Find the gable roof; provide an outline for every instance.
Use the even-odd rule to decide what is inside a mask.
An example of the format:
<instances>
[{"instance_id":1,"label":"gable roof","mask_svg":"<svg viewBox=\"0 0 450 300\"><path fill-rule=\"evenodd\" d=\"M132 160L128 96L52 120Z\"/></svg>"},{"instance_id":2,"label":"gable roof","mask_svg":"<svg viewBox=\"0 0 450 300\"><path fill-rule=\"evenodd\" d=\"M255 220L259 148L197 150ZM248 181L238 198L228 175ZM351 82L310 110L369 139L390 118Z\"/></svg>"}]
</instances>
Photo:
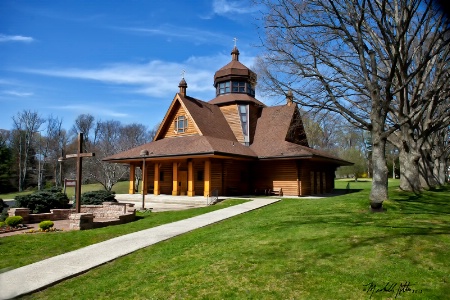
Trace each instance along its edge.
<instances>
[{"instance_id":1,"label":"gable roof","mask_svg":"<svg viewBox=\"0 0 450 300\"><path fill-rule=\"evenodd\" d=\"M266 107L262 109L261 116L258 121L253 142L250 147L260 159L302 158L313 158L313 157L332 161L338 165L350 165L350 163L325 152L287 141L288 137L287 137L293 116L297 109L296 105L284 105L280 106Z\"/></svg>"},{"instance_id":2,"label":"gable roof","mask_svg":"<svg viewBox=\"0 0 450 300\"><path fill-rule=\"evenodd\" d=\"M179 101L190 115L200 131L201 135L182 136L160 139L108 157L102 160L111 162L128 161L137 161L143 158L170 158L192 156L209 156L216 155L254 159L313 158L329 161L337 165L349 165L350 163L320 150L316 150L299 144L287 141L287 137L291 124L292 119L297 109L296 105L288 106L286 105L262 108L262 113L258 120L253 143L249 146L245 146L238 142L225 119L218 106L190 97L184 97L178 94L168 110L173 109L175 101ZM141 150L147 150L149 154L141 157Z\"/></svg>"},{"instance_id":3,"label":"gable roof","mask_svg":"<svg viewBox=\"0 0 450 300\"><path fill-rule=\"evenodd\" d=\"M217 137L222 139L226 139L232 141L237 141L235 136L227 122L223 114L218 106L187 96L183 97L184 96L179 95L180 100L186 109L189 113L201 133L201 135L206 136Z\"/></svg>"},{"instance_id":4,"label":"gable roof","mask_svg":"<svg viewBox=\"0 0 450 300\"><path fill-rule=\"evenodd\" d=\"M177 108L176 104L179 103L183 108L200 135L207 136L214 136L236 141L235 137L225 118L220 110L220 108L216 106L192 97L182 95L177 93L165 115L164 119L161 123L155 136L154 141L162 139L164 133L163 129L170 125L170 116L174 113Z\"/></svg>"},{"instance_id":5,"label":"gable roof","mask_svg":"<svg viewBox=\"0 0 450 300\"><path fill-rule=\"evenodd\" d=\"M169 138L158 140L131 149L108 157L102 160L111 162L120 161L140 160L143 158L169 158L189 156L204 156L219 155L249 158L256 158L255 154L250 148L243 145L236 141L232 141L215 137L207 136L182 136L184 137ZM141 150L147 150L149 154L141 157Z\"/></svg>"}]
</instances>

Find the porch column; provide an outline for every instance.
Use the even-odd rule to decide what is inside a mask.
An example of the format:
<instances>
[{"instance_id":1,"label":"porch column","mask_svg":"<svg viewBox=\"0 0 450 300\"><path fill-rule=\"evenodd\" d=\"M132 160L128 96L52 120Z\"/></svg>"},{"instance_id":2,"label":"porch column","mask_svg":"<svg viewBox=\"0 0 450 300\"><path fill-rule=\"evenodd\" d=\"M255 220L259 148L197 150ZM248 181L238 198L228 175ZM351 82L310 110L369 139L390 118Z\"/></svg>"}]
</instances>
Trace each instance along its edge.
<instances>
[{"instance_id":1,"label":"porch column","mask_svg":"<svg viewBox=\"0 0 450 300\"><path fill-rule=\"evenodd\" d=\"M179 195L179 191L178 176L178 164L177 162L173 162L173 186L172 195L175 196Z\"/></svg>"},{"instance_id":2,"label":"porch column","mask_svg":"<svg viewBox=\"0 0 450 300\"><path fill-rule=\"evenodd\" d=\"M211 196L211 162L210 160L206 160L205 162L204 169L204 197L208 197Z\"/></svg>"},{"instance_id":3,"label":"porch column","mask_svg":"<svg viewBox=\"0 0 450 300\"><path fill-rule=\"evenodd\" d=\"M188 196L195 196L194 184L193 163L191 159L189 162L188 160Z\"/></svg>"},{"instance_id":4,"label":"porch column","mask_svg":"<svg viewBox=\"0 0 450 300\"><path fill-rule=\"evenodd\" d=\"M146 195L148 190L148 183L147 168L145 162L143 162L142 167L142 188L141 193L144 195Z\"/></svg>"},{"instance_id":5,"label":"porch column","mask_svg":"<svg viewBox=\"0 0 450 300\"><path fill-rule=\"evenodd\" d=\"M159 163L155 163L155 167L154 172L155 170L154 179L154 195L159 195L160 193L159 181L160 177L160 165Z\"/></svg>"},{"instance_id":6,"label":"porch column","mask_svg":"<svg viewBox=\"0 0 450 300\"><path fill-rule=\"evenodd\" d=\"M135 176L135 166L134 164L130 164L130 168L129 183L129 194L134 194Z\"/></svg>"}]
</instances>

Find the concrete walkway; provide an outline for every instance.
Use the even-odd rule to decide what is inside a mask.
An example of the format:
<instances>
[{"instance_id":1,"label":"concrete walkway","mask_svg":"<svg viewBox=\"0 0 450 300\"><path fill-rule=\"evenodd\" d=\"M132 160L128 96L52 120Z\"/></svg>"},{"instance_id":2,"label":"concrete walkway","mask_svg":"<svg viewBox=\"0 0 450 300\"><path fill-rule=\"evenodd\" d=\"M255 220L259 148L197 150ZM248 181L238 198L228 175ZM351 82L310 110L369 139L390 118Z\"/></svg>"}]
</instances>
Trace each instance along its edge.
<instances>
[{"instance_id":1,"label":"concrete walkway","mask_svg":"<svg viewBox=\"0 0 450 300\"><path fill-rule=\"evenodd\" d=\"M176 236L232 217L280 201L279 199L258 199L241 204L218 210L194 217L129 234L115 238L96 244L25 266L0 274L0 299L9 299L41 289L50 286L68 278L78 275L98 266L130 253Z\"/></svg>"}]
</instances>

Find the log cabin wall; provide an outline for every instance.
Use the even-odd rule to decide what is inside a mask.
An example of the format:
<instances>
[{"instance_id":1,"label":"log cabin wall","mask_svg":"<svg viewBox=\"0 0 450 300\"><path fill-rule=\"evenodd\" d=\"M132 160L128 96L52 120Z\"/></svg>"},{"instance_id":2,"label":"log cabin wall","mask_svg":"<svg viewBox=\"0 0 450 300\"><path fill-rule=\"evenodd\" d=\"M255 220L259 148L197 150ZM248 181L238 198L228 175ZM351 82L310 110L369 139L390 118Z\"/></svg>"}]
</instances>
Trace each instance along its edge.
<instances>
[{"instance_id":1,"label":"log cabin wall","mask_svg":"<svg viewBox=\"0 0 450 300\"><path fill-rule=\"evenodd\" d=\"M229 159L223 161L223 171L224 185L225 189L223 192L228 196L248 194L249 192L249 183L250 179L249 174L249 163L245 161L235 160L227 160Z\"/></svg>"},{"instance_id":2,"label":"log cabin wall","mask_svg":"<svg viewBox=\"0 0 450 300\"><path fill-rule=\"evenodd\" d=\"M147 176L147 193L153 193L154 181L154 163L146 162ZM139 187L139 193L141 192L140 188L141 190L142 180ZM139 166L142 167L142 166L143 165Z\"/></svg>"},{"instance_id":3,"label":"log cabin wall","mask_svg":"<svg viewBox=\"0 0 450 300\"><path fill-rule=\"evenodd\" d=\"M254 180L252 184L254 188L259 190L268 188L273 189L277 189L282 188L284 195L298 196L299 192L298 187L299 187L298 178L297 164L295 160L281 160L277 161L261 161L255 164L252 169Z\"/></svg>"},{"instance_id":4,"label":"log cabin wall","mask_svg":"<svg viewBox=\"0 0 450 300\"><path fill-rule=\"evenodd\" d=\"M223 186L223 167L222 160L216 159L212 159L211 162L211 191L217 190L219 195L224 195Z\"/></svg>"},{"instance_id":5,"label":"log cabin wall","mask_svg":"<svg viewBox=\"0 0 450 300\"><path fill-rule=\"evenodd\" d=\"M236 104L235 104L224 106L219 107L236 138L238 142L243 143L244 143L244 136L242 132L242 128L240 120L239 112L238 111L238 107Z\"/></svg>"},{"instance_id":6,"label":"log cabin wall","mask_svg":"<svg viewBox=\"0 0 450 300\"><path fill-rule=\"evenodd\" d=\"M304 160L297 161L298 176L300 189L299 192L299 196L303 196L310 195L314 192L314 189L311 189L311 186L314 186L314 177L311 177L311 166L310 162Z\"/></svg>"},{"instance_id":7,"label":"log cabin wall","mask_svg":"<svg viewBox=\"0 0 450 300\"><path fill-rule=\"evenodd\" d=\"M194 175L194 187L195 195L199 196L204 194L204 160L200 160L198 159L193 161Z\"/></svg>"},{"instance_id":8,"label":"log cabin wall","mask_svg":"<svg viewBox=\"0 0 450 300\"><path fill-rule=\"evenodd\" d=\"M312 195L326 193L330 193L334 188L334 175L336 167L333 165L329 165L324 163L316 162L312 162L305 160L299 161L299 177L301 184L300 195Z\"/></svg>"},{"instance_id":9,"label":"log cabin wall","mask_svg":"<svg viewBox=\"0 0 450 300\"><path fill-rule=\"evenodd\" d=\"M160 189L160 193L162 194L166 194L170 195L172 194L173 184L173 167L172 162L163 162L165 163L161 163L160 170L160 184L159 182ZM152 169L153 173L154 173L154 168Z\"/></svg>"}]
</instances>

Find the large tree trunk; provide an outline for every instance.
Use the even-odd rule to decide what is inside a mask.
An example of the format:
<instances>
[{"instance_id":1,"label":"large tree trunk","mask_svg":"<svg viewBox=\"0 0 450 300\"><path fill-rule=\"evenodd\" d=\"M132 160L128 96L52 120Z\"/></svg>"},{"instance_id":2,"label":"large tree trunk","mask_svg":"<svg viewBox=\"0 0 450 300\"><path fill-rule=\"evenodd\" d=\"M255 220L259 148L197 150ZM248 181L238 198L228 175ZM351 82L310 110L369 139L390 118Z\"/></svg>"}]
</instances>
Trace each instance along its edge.
<instances>
[{"instance_id":1,"label":"large tree trunk","mask_svg":"<svg viewBox=\"0 0 450 300\"><path fill-rule=\"evenodd\" d=\"M442 186L444 183L445 185L445 175L443 175L443 174L445 170L442 166L441 162L440 162L439 158L436 158L434 161L433 176L435 179L437 187L438 186Z\"/></svg>"},{"instance_id":2,"label":"large tree trunk","mask_svg":"<svg viewBox=\"0 0 450 300\"><path fill-rule=\"evenodd\" d=\"M430 189L434 188L439 185L437 178L438 174L438 167L439 169L438 160L434 158L436 157L436 153L431 150L431 147L427 141L426 141L421 149L421 154L419 162L419 177L421 188L426 189Z\"/></svg>"},{"instance_id":3,"label":"large tree trunk","mask_svg":"<svg viewBox=\"0 0 450 300\"><path fill-rule=\"evenodd\" d=\"M373 143L372 150L373 179L372 188L370 194L370 204L373 211L383 211L382 203L388 199L388 173L387 162L385 154L386 143L386 139L383 138L378 134L373 131L372 136Z\"/></svg>"},{"instance_id":4,"label":"large tree trunk","mask_svg":"<svg viewBox=\"0 0 450 300\"><path fill-rule=\"evenodd\" d=\"M419 162L420 156L407 145L403 145L405 146L400 149L399 155L400 167L400 189L405 191L420 192L421 188L420 180L419 175Z\"/></svg>"}]
</instances>

